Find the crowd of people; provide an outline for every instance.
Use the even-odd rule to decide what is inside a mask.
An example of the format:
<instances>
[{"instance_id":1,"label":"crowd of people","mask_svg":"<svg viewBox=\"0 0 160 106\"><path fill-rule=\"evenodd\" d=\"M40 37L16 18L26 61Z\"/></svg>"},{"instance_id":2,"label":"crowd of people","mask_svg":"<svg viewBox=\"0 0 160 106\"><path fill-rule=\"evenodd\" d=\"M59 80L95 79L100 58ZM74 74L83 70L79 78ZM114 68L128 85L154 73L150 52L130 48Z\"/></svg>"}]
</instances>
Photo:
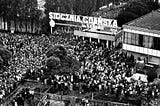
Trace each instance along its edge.
<instances>
[{"instance_id":1,"label":"crowd of people","mask_svg":"<svg viewBox=\"0 0 160 106\"><path fill-rule=\"evenodd\" d=\"M137 80L128 80L128 78L132 76L135 72L135 60L133 55L129 56L125 53L121 51L116 51L112 49L107 48L103 48L103 50L101 46L98 46L97 42L91 42L78 39L76 45L70 45L70 49L68 49L70 54L71 55L81 62L81 66L80 70L73 73L69 75L55 75L50 78L46 79L44 82L48 83L50 85L54 85L54 88L56 88L60 90L67 91L79 90L79 93L83 94L91 92L95 92L106 91L106 95L115 94L118 99L116 100L121 100L123 96L124 97L131 97L135 98L143 96L143 97L152 98L157 98L160 93L158 87L157 89L157 85L152 85L146 82L144 82L140 80L136 81Z\"/></svg>"},{"instance_id":2,"label":"crowd of people","mask_svg":"<svg viewBox=\"0 0 160 106\"><path fill-rule=\"evenodd\" d=\"M11 102L11 104L10 102L11 106L35 106L34 99L34 91L29 89L30 88L25 88L21 89L21 90Z\"/></svg>"},{"instance_id":3,"label":"crowd of people","mask_svg":"<svg viewBox=\"0 0 160 106\"><path fill-rule=\"evenodd\" d=\"M46 54L45 56L46 51L50 45L54 45L62 43L62 42L67 45L67 41L63 40L64 38L60 36L48 36L42 35L42 36L30 34L20 34L6 33L2 33L1 31L0 36L1 46L2 46L12 52L12 56L10 60L8 63L9 64L6 68L6 70L2 70L2 68L1 67L0 82L1 82L0 87L1 91L0 95L0 99L1 101L5 98L12 92L16 89L20 82L21 84L28 74L29 76L31 72L32 74L32 75L28 77L36 78L40 76L43 72L43 70L39 70L46 65L45 64Z\"/></svg>"},{"instance_id":4,"label":"crowd of people","mask_svg":"<svg viewBox=\"0 0 160 106\"><path fill-rule=\"evenodd\" d=\"M2 72L1 77L1 96L0 96L2 100L12 92L18 85L18 84L24 80L26 73L30 72L38 72L37 70L44 64L43 62L45 58L45 52L44 54L47 44L47 40L42 36L34 36L30 34L18 34L4 33L0 33L1 42L2 46L6 48L11 51L12 55L12 56L9 62L7 63L9 64L7 68L7 70L0 70L6 72ZM36 74L34 75L40 75L38 74L34 73ZM43 43L40 43L41 42Z\"/></svg>"},{"instance_id":5,"label":"crowd of people","mask_svg":"<svg viewBox=\"0 0 160 106\"><path fill-rule=\"evenodd\" d=\"M132 76L135 72L134 68L135 66L135 59L133 55L128 56L127 54L121 50L116 50L113 48L105 48L101 46L95 41L89 42L91 41L81 39L70 34L61 33L57 33L53 35L42 35L22 34L0 33L0 36L3 46L12 52L12 57L10 61L6 71L1 75L0 80L1 81L0 88L1 92L0 99L11 93L18 85L18 83L23 81L23 79L32 77L40 81L44 84L52 85L56 88L67 92L71 92L75 90L79 90L79 93L82 94L90 92L106 91L106 95L115 94L120 100L122 96L126 97L135 97L145 95L149 98L156 98L159 96L160 92L156 85L152 85L146 82L143 82L139 80L128 81L127 78ZM45 74L43 68L46 67L45 61L46 59L46 50L52 45L57 45L59 44L63 45L67 49L67 54L71 56L79 61L81 65L80 69L74 72L69 74L48 76L46 78L42 77Z\"/></svg>"}]
</instances>

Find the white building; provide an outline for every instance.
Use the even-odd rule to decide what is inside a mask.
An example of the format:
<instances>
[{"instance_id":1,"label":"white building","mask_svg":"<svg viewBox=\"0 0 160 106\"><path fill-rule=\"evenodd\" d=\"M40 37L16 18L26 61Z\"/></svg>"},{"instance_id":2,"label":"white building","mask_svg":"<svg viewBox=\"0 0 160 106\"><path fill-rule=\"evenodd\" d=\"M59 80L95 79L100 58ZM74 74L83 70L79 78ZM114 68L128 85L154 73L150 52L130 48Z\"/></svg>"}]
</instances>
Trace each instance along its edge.
<instances>
[{"instance_id":1,"label":"white building","mask_svg":"<svg viewBox=\"0 0 160 106\"><path fill-rule=\"evenodd\" d=\"M150 62L158 63L160 66L160 9L155 11L154 11L137 19L130 22L124 25L123 26L123 49L129 53L132 54L134 54L135 57L141 57L148 60Z\"/></svg>"}]
</instances>

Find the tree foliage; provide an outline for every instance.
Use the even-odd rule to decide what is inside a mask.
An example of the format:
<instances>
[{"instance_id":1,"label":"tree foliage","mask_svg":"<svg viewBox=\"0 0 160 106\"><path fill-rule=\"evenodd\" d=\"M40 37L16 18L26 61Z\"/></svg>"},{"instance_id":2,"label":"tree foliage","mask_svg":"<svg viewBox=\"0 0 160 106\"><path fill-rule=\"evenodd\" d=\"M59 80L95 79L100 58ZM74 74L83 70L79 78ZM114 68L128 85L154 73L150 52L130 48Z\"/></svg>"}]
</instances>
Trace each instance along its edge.
<instances>
[{"instance_id":1,"label":"tree foliage","mask_svg":"<svg viewBox=\"0 0 160 106\"><path fill-rule=\"evenodd\" d=\"M10 59L12 55L10 51L7 49L1 46L0 47L0 62L1 66L8 66L8 62Z\"/></svg>"},{"instance_id":2,"label":"tree foliage","mask_svg":"<svg viewBox=\"0 0 160 106\"><path fill-rule=\"evenodd\" d=\"M65 56L66 56L66 51L64 47L60 45L56 45L58 46L52 46L48 49L46 53L47 57L54 56L61 58Z\"/></svg>"},{"instance_id":3,"label":"tree foliage","mask_svg":"<svg viewBox=\"0 0 160 106\"><path fill-rule=\"evenodd\" d=\"M4 63L4 62L1 56L0 57L0 67L2 67Z\"/></svg>"},{"instance_id":4,"label":"tree foliage","mask_svg":"<svg viewBox=\"0 0 160 106\"><path fill-rule=\"evenodd\" d=\"M12 18L10 19L21 17L23 19L29 18L29 17L33 18L37 18L37 15L39 15L39 10L37 10L37 0L1 0L0 3L0 16L3 16L8 18L8 19Z\"/></svg>"},{"instance_id":5,"label":"tree foliage","mask_svg":"<svg viewBox=\"0 0 160 106\"><path fill-rule=\"evenodd\" d=\"M39 21L39 18L41 15L42 14L40 10L37 9L37 0L1 0L0 3L0 17L3 17L3 21L8 23L8 25L9 29L8 27L9 31L11 26L10 25L11 21L14 21L15 24L17 24L17 22L22 22L20 21L30 22L30 24L33 24L33 20L35 21ZM16 25L15 26L16 28Z\"/></svg>"},{"instance_id":6,"label":"tree foliage","mask_svg":"<svg viewBox=\"0 0 160 106\"><path fill-rule=\"evenodd\" d=\"M49 15L48 17L49 12L57 12L64 13L81 15L85 15L89 16L90 15L94 12L98 10L101 6L107 5L112 2L117 2L117 4L120 0L75 0L44 0L46 1L45 6L45 12L46 16L44 19L40 20L40 18L42 14L42 12L37 9L37 0L1 0L0 3L0 16L3 17L4 20L2 21L9 23L8 26L10 28L10 20L14 20L15 24L17 21L23 21L30 22L30 24L33 24L33 20L34 21L38 22L41 21L42 29L46 33L50 32L49 23ZM125 9L121 11L118 17L117 18L119 26L120 26L125 23L141 16L149 12L158 8L159 8L159 6L157 2L154 2L154 0L130 0L126 6L124 7ZM16 24L15 25L16 28Z\"/></svg>"},{"instance_id":7,"label":"tree foliage","mask_svg":"<svg viewBox=\"0 0 160 106\"><path fill-rule=\"evenodd\" d=\"M159 8L160 7L157 2L155 2L152 0L132 0L126 5L125 5L124 9L121 11L117 18L118 24L120 26L121 26L126 23L137 18L146 14L152 11L153 10L155 10Z\"/></svg>"},{"instance_id":8,"label":"tree foliage","mask_svg":"<svg viewBox=\"0 0 160 106\"><path fill-rule=\"evenodd\" d=\"M48 69L49 72L54 73L70 73L74 71L78 71L80 67L80 66L79 62L72 57L67 55L67 53L64 47L59 45L55 46L53 46L47 50L46 54L47 56L46 65Z\"/></svg>"},{"instance_id":9,"label":"tree foliage","mask_svg":"<svg viewBox=\"0 0 160 106\"><path fill-rule=\"evenodd\" d=\"M111 0L46 0L45 9L46 7L46 13L48 14L50 12L58 12L67 13L81 15L91 15L93 11L94 12L96 11L102 6L107 5L112 2L118 2L121 0L113 0L115 1Z\"/></svg>"},{"instance_id":10,"label":"tree foliage","mask_svg":"<svg viewBox=\"0 0 160 106\"><path fill-rule=\"evenodd\" d=\"M55 69L59 67L60 65L60 59L58 57L52 56L48 58L47 59L47 63L46 64L49 69Z\"/></svg>"}]
</instances>

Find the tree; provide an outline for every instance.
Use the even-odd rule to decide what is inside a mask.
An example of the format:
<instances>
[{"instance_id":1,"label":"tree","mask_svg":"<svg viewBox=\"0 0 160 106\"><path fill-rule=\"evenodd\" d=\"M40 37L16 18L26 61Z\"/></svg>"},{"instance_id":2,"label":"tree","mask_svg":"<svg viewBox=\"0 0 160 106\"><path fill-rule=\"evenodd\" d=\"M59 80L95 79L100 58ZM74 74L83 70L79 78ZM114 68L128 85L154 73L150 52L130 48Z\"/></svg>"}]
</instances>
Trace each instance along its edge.
<instances>
[{"instance_id":1,"label":"tree","mask_svg":"<svg viewBox=\"0 0 160 106\"><path fill-rule=\"evenodd\" d=\"M129 1L128 5L126 5L125 9L130 12L136 14L137 16L141 16L149 12L149 10L148 5L144 2L138 1L134 1L130 3Z\"/></svg>"},{"instance_id":2,"label":"tree","mask_svg":"<svg viewBox=\"0 0 160 106\"><path fill-rule=\"evenodd\" d=\"M45 8L45 14L48 15L50 11L51 12L58 12L58 0L46 0L46 2L44 6Z\"/></svg>"},{"instance_id":3,"label":"tree","mask_svg":"<svg viewBox=\"0 0 160 106\"><path fill-rule=\"evenodd\" d=\"M80 69L80 65L79 62L72 57L67 55L67 53L64 47L62 46L58 46L60 45L56 46L55 46L48 49L46 53L47 57L46 65L48 69L47 73L48 71L51 75L53 73L60 74L67 73L71 73L75 71L78 71Z\"/></svg>"},{"instance_id":4,"label":"tree","mask_svg":"<svg viewBox=\"0 0 160 106\"><path fill-rule=\"evenodd\" d=\"M48 58L47 59L46 63L47 62L46 64L49 69L55 69L59 68L60 64L60 59L58 57L52 56Z\"/></svg>"},{"instance_id":5,"label":"tree","mask_svg":"<svg viewBox=\"0 0 160 106\"><path fill-rule=\"evenodd\" d=\"M0 3L0 16L3 17L3 22L7 22L7 21L9 17L8 18L8 13L11 13L9 12L11 8L11 4L10 6L11 2L11 0L1 0ZM6 24L4 24L4 28L6 28Z\"/></svg>"},{"instance_id":6,"label":"tree","mask_svg":"<svg viewBox=\"0 0 160 106\"><path fill-rule=\"evenodd\" d=\"M153 10L155 10L159 8L159 7L158 3L153 1L154 0L132 0L134 1L129 1L127 5L125 5L123 10L119 13L118 17L116 18L118 22L118 26L121 26L126 23L137 18L146 14L152 11Z\"/></svg>"},{"instance_id":7,"label":"tree","mask_svg":"<svg viewBox=\"0 0 160 106\"><path fill-rule=\"evenodd\" d=\"M87 15L87 16L92 14L92 12L96 10L97 3L96 5L97 1L98 0L75 0L73 8L75 14L82 15Z\"/></svg>"},{"instance_id":8,"label":"tree","mask_svg":"<svg viewBox=\"0 0 160 106\"><path fill-rule=\"evenodd\" d=\"M4 63L4 62L1 56L0 57L0 67L2 67Z\"/></svg>"},{"instance_id":9,"label":"tree","mask_svg":"<svg viewBox=\"0 0 160 106\"><path fill-rule=\"evenodd\" d=\"M47 57L54 56L61 58L61 57L66 56L66 52L67 53L64 47L60 45L56 45L58 46L52 46L48 49L46 53Z\"/></svg>"},{"instance_id":10,"label":"tree","mask_svg":"<svg viewBox=\"0 0 160 106\"><path fill-rule=\"evenodd\" d=\"M46 2L45 6L46 10L45 13L47 14L52 11L53 12L58 12L67 13L81 15L91 15L91 13L97 10L102 6L106 5L111 2L113 1L111 0L46 0Z\"/></svg>"},{"instance_id":11,"label":"tree","mask_svg":"<svg viewBox=\"0 0 160 106\"><path fill-rule=\"evenodd\" d=\"M7 49L1 46L0 47L0 56L1 58L0 59L1 63L0 61L1 65L6 66L8 66L8 62L10 59L12 55L10 51Z\"/></svg>"},{"instance_id":12,"label":"tree","mask_svg":"<svg viewBox=\"0 0 160 106\"><path fill-rule=\"evenodd\" d=\"M3 19L3 22L7 22L7 27L8 26L7 30L12 30L10 29L11 27L11 23L13 20L14 24L15 30L20 30L16 27L19 25L20 27L20 24L25 24L26 33L27 31L31 32L33 32L28 30L28 26L31 26L32 31L33 29L33 23L39 23L39 18L41 14L41 10L40 12L37 8L37 0L1 0L0 3L0 15ZM5 26L6 24L4 24L4 28Z\"/></svg>"},{"instance_id":13,"label":"tree","mask_svg":"<svg viewBox=\"0 0 160 106\"><path fill-rule=\"evenodd\" d=\"M137 16L136 14L129 11L125 11L125 12L120 13L117 18L117 19L118 26L121 26L126 23L134 19L138 18L138 14Z\"/></svg>"}]
</instances>

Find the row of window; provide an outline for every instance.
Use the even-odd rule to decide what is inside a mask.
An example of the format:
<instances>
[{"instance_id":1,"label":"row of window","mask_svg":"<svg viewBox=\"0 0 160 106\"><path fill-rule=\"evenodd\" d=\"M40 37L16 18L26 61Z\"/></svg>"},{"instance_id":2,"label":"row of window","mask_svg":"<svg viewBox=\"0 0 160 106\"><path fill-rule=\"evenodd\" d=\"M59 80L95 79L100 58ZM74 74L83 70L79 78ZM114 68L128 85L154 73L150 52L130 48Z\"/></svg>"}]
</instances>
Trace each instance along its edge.
<instances>
[{"instance_id":1,"label":"row of window","mask_svg":"<svg viewBox=\"0 0 160 106\"><path fill-rule=\"evenodd\" d=\"M147 48L158 50L160 50L160 38L148 36L139 34L125 32L124 37L124 43L132 45L134 45Z\"/></svg>"}]
</instances>

